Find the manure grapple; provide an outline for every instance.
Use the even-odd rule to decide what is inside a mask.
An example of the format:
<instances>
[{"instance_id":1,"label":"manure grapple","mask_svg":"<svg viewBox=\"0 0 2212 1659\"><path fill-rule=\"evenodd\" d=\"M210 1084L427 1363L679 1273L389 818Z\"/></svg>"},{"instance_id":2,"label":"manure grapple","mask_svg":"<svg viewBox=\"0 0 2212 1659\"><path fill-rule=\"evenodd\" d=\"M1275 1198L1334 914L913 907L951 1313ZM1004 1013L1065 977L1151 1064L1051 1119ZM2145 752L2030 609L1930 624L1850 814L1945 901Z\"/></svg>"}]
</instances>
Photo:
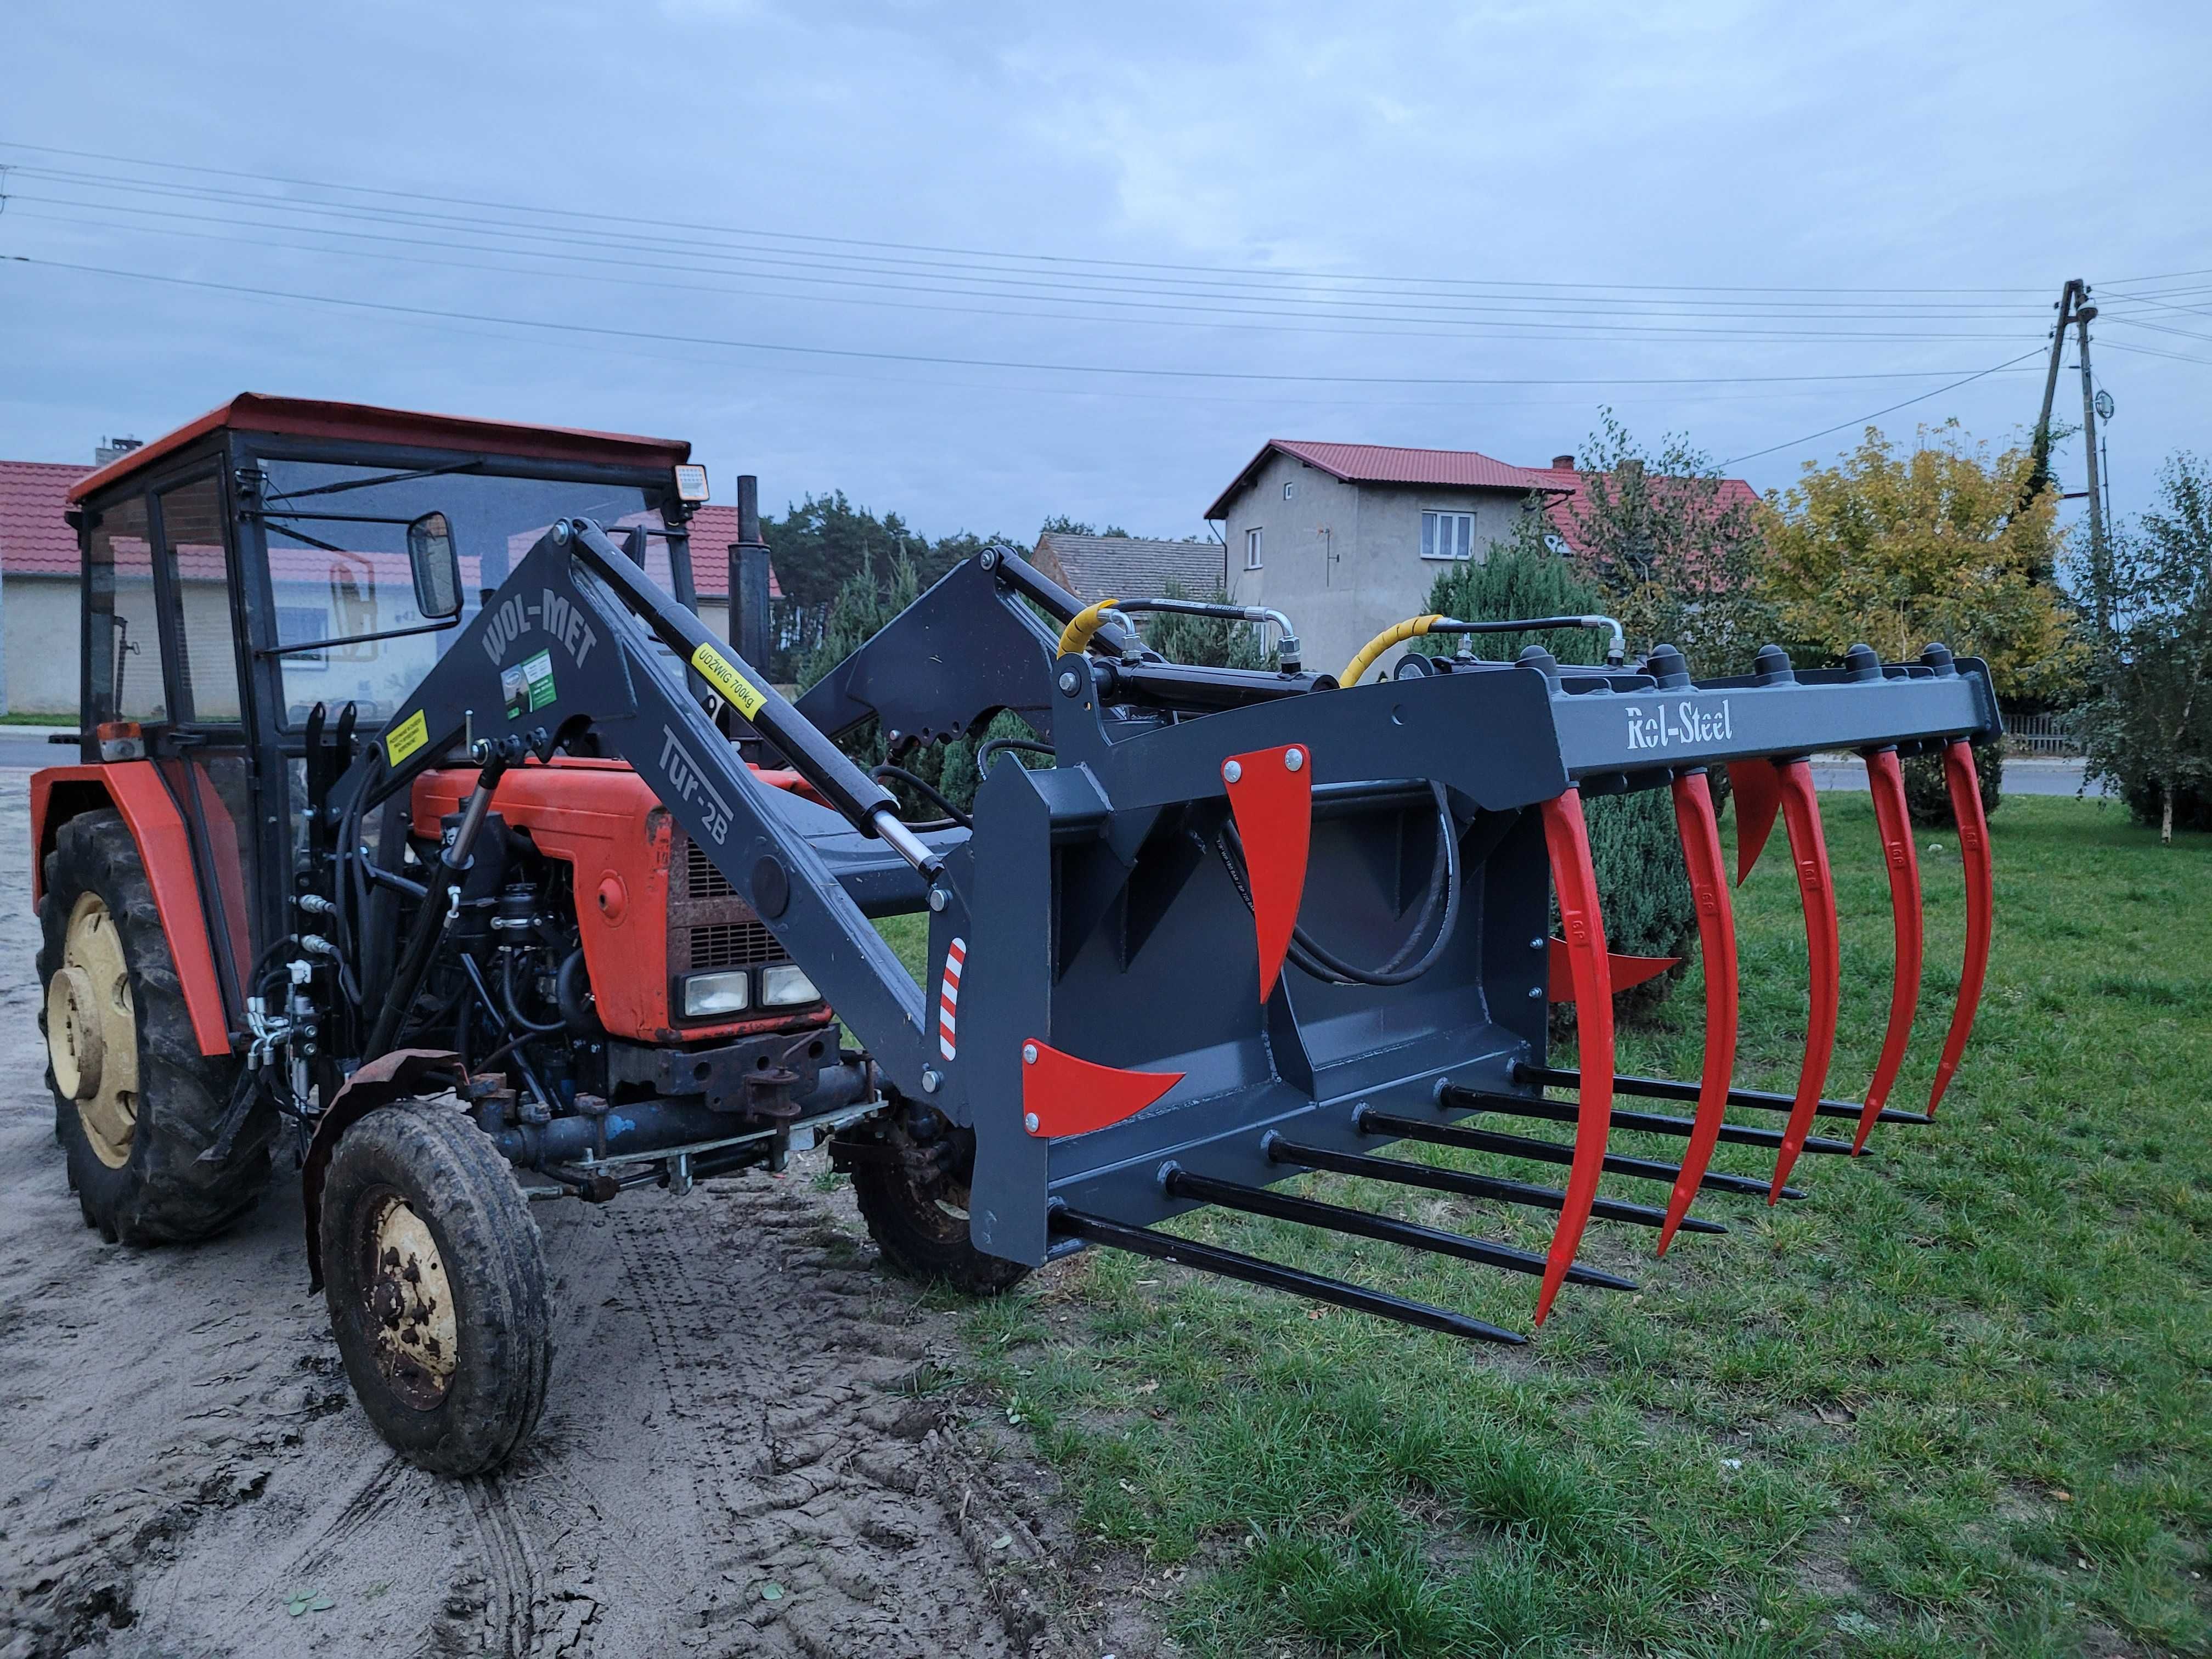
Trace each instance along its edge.
<instances>
[{"instance_id":1,"label":"manure grapple","mask_svg":"<svg viewBox=\"0 0 2212 1659\"><path fill-rule=\"evenodd\" d=\"M873 717L896 749L980 729L1001 708L1019 714L1053 754L1051 768L992 765L968 824L946 838L929 892L942 1027L922 1080L927 1109L975 1133L972 1230L978 1248L1031 1263L1088 1242L1127 1249L1472 1337L1520 1340L1495 1327L1149 1230L1174 1214L1211 1203L1539 1275L1538 1324L1563 1283L1625 1284L1574 1264L1589 1218L1656 1226L1661 1253L1680 1229L1720 1231L1687 1213L1700 1190L1784 1196L1801 1154L1858 1152L1875 1122L1929 1122L1960 1060L1978 1001L1991 931L1990 850L1969 743L2002 729L1986 667L1932 644L1915 664L1886 665L1859 646L1838 669L1798 671L1772 646L1743 675L1698 680L1669 646L1628 668L1618 624L1587 616L1476 623L1419 617L1377 637L1338 680L1303 672L1286 636L1276 672L1188 667L1159 660L1116 614L1170 610L1287 628L1274 612L1173 600L1079 605L1004 548L952 572L798 702L811 728L840 734ZM1667 787L1674 803L1707 969L1705 1065L1696 1083L1615 1073L1612 993L1669 964L1609 953L1582 806L1583 797ZM1707 769L1726 765L1739 800L1739 883L1783 819L1812 963L1806 1048L1793 1095L1732 1087L1738 1020L1735 936ZM1838 749L1865 756L1895 915L1896 975L1881 1061L1861 1101L1827 1099L1840 986L1836 899L1808 757ZM1920 890L1899 757L1942 751L1966 867L1968 937L1960 989L1925 1113L1888 1107L1917 1006L1921 968ZM1545 1257L1267 1190L1311 1169L1551 1209L1559 1217ZM1572 667L1530 646L1512 663L1407 653L1381 683L1358 683L1381 653L1415 635L1603 627L1606 665ZM1377 1157L1395 1139L1449 1146L1565 1165L1564 1190ZM1609 1153L1612 1127L1683 1137L1679 1164ZM1709 1170L1721 1140L1776 1152L1768 1183ZM1547 1063L1547 1002L1576 1002L1577 1066ZM1604 1172L1667 1182L1664 1211L1596 1196ZM1571 1122L1572 1144L1476 1124L1483 1117ZM1691 1116L1613 1109L1617 1094L1694 1103ZM1729 1105L1784 1113L1779 1128L1727 1122ZM1811 1134L1821 1117L1853 1121L1850 1141Z\"/></svg>"},{"instance_id":2,"label":"manure grapple","mask_svg":"<svg viewBox=\"0 0 2212 1659\"><path fill-rule=\"evenodd\" d=\"M1927 1122L1956 1068L1973 1019L1990 945L1990 854L1968 742L2000 729L1986 669L1931 645L1917 662L1799 672L1770 647L1740 676L1700 679L1665 645L1631 665L1618 627L1600 617L1408 621L1378 638L1339 678L1305 671L1284 617L1164 599L1085 605L1002 547L963 562L793 704L700 619L690 553L707 489L682 442L246 396L109 465L75 488L84 581L84 725L77 762L33 776L31 816L55 1125L87 1222L128 1244L205 1238L252 1209L287 1138L301 1160L307 1246L356 1395L404 1455L449 1474L494 1468L531 1433L550 1376L552 1310L529 1197L608 1201L628 1188L766 1165L824 1141L892 1265L987 1291L1086 1244L1128 1249L1479 1340L1526 1339L1468 1316L1174 1236L1158 1224L1209 1205L1404 1246L1537 1279L1540 1324L1563 1285L1627 1286L1575 1257L1591 1219L1677 1233L1725 1231L1690 1207L1699 1194L1785 1198L1800 1155L1860 1151L1875 1122ZM1609 952L1582 805L1585 795L1670 790L1708 971L1705 1065L1694 1081L1616 1075L1612 992L1664 964ZM1802 899L1812 970L1805 1056L1792 1094L1735 1089L1735 944L1707 772L1727 766L1739 801L1739 880L1781 819ZM1807 756L1839 748L1866 755L1894 913L1898 969L1879 1065L1861 1100L1826 1099L1839 997L1838 915ZM1942 751L1966 870L1966 961L1926 1112L1890 1107L1919 999L1920 896L1898 757ZM1553 1212L1544 1254L1279 1190L1316 1170ZM973 809L910 823L885 781L910 748L980 732L1010 710L1034 735L985 742ZM1177 610L1279 631L1273 669L1243 672L1164 661L1127 616ZM1604 665L1415 655L1361 683L1401 640L1501 629L1605 629ZM1389 1157L1399 1141L1469 1149L1563 1169L1559 1186ZM917 984L875 925L899 914L927 918L927 973ZM765 607L765 553L742 481L735 547ZM1773 1150L1771 1181L1711 1170L1721 1141ZM1611 1152L1613 1127L1680 1137L1679 1163ZM1548 1006L1577 1003L1575 1066L1551 1064ZM896 758L865 772L837 740L872 720ZM1605 1173L1667 1186L1664 1206L1598 1194ZM1728 1121L1729 1106L1781 1114L1779 1126ZM1694 1109L1615 1110L1621 1095Z\"/></svg>"}]
</instances>

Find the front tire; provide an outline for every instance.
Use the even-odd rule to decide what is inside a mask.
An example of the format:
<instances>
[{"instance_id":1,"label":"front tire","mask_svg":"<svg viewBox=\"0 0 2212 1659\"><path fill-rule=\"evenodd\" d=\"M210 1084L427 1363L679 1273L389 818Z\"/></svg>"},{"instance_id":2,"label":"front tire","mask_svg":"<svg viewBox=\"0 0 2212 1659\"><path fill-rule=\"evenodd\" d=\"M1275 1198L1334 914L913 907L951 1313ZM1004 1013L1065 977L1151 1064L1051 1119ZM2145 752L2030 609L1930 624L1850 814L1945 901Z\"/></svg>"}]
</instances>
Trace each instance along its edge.
<instances>
[{"instance_id":1,"label":"front tire","mask_svg":"<svg viewBox=\"0 0 2212 1659\"><path fill-rule=\"evenodd\" d=\"M1029 1267L978 1250L970 1238L969 1171L972 1167L972 1139L953 1132L963 1144L951 1171L943 1170L939 1161L925 1158L902 1127L887 1126L878 1146L890 1155L856 1160L850 1172L858 1207L886 1263L905 1276L926 1282L942 1282L971 1296L1000 1294L1028 1275Z\"/></svg>"},{"instance_id":2,"label":"front tire","mask_svg":"<svg viewBox=\"0 0 2212 1659\"><path fill-rule=\"evenodd\" d=\"M397 1452L425 1469L452 1477L483 1473L502 1464L534 1430L544 1402L551 1361L550 1312L538 1229L503 1157L452 1102L413 1100L376 1109L345 1130L335 1149L325 1181L319 1231L327 1307L352 1390L379 1433Z\"/></svg>"},{"instance_id":3,"label":"front tire","mask_svg":"<svg viewBox=\"0 0 2212 1659\"><path fill-rule=\"evenodd\" d=\"M215 1236L252 1209L268 1182L274 1112L258 1103L220 1163L201 1163L199 1154L216 1139L240 1073L234 1057L202 1055L136 840L118 812L105 810L80 815L61 824L46 864L38 968L45 996L39 1019L48 1044L47 1081L56 1104L56 1128L86 1220L110 1240L133 1245L194 1242Z\"/></svg>"}]
</instances>

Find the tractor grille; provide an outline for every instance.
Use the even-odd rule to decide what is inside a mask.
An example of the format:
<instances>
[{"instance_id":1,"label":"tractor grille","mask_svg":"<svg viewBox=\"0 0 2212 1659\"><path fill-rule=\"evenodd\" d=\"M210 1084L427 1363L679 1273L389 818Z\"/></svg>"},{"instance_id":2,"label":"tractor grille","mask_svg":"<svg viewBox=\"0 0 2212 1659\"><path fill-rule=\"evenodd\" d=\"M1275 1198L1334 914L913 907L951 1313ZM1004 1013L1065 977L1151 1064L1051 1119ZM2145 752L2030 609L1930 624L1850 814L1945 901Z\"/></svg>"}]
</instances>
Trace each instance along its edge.
<instances>
[{"instance_id":1,"label":"tractor grille","mask_svg":"<svg viewBox=\"0 0 2212 1659\"><path fill-rule=\"evenodd\" d=\"M668 945L670 975L776 964L790 959L783 946L711 862L704 851L679 828L675 831L671 861Z\"/></svg>"},{"instance_id":2,"label":"tractor grille","mask_svg":"<svg viewBox=\"0 0 2212 1659\"><path fill-rule=\"evenodd\" d=\"M783 946L763 923L755 921L695 927L690 930L689 971L696 971L757 966L780 963L788 959Z\"/></svg>"},{"instance_id":3,"label":"tractor grille","mask_svg":"<svg viewBox=\"0 0 2212 1659\"><path fill-rule=\"evenodd\" d=\"M696 900L734 897L734 890L699 845L685 836L685 866L688 896Z\"/></svg>"}]
</instances>

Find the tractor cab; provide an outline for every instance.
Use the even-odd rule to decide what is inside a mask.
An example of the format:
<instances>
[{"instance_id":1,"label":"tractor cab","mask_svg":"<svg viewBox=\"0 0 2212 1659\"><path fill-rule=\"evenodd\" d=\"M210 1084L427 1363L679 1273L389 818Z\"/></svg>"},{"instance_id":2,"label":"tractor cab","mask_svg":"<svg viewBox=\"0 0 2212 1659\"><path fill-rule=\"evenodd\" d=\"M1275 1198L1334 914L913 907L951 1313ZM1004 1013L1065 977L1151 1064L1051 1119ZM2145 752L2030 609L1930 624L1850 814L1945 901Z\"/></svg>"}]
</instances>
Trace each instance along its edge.
<instances>
[{"instance_id":1,"label":"tractor cab","mask_svg":"<svg viewBox=\"0 0 2212 1659\"><path fill-rule=\"evenodd\" d=\"M453 643L516 562L556 520L584 516L598 523L663 591L696 611L689 532L707 482L684 441L487 422L248 393L88 477L70 494L83 557L82 771L44 775L46 799L106 787L100 763L145 758L182 820L213 957L223 1025L240 1030L251 963L283 935L303 824L302 757L312 710L353 708L362 737L373 736ZM525 706L534 693L526 676L514 690Z\"/></svg>"}]
</instances>

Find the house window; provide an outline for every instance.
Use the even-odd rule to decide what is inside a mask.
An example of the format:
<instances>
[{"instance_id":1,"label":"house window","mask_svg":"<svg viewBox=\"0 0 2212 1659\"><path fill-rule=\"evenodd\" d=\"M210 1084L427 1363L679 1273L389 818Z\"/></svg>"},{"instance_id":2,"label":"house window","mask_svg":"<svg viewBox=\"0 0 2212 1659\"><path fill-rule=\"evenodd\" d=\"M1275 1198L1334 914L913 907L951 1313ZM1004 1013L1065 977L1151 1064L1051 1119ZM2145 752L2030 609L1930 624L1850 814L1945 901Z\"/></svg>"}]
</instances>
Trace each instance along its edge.
<instances>
[{"instance_id":1,"label":"house window","mask_svg":"<svg viewBox=\"0 0 2212 1659\"><path fill-rule=\"evenodd\" d=\"M1245 558L1244 569L1255 570L1261 568L1261 528L1253 527L1245 532Z\"/></svg>"},{"instance_id":2,"label":"house window","mask_svg":"<svg viewBox=\"0 0 2212 1659\"><path fill-rule=\"evenodd\" d=\"M1283 497L1286 501L1295 499L1295 481L1286 480L1283 486Z\"/></svg>"},{"instance_id":3,"label":"house window","mask_svg":"<svg viewBox=\"0 0 2212 1659\"><path fill-rule=\"evenodd\" d=\"M1431 559L1466 560L1472 556L1474 516L1470 513L1426 511L1422 514L1421 557Z\"/></svg>"}]
</instances>

